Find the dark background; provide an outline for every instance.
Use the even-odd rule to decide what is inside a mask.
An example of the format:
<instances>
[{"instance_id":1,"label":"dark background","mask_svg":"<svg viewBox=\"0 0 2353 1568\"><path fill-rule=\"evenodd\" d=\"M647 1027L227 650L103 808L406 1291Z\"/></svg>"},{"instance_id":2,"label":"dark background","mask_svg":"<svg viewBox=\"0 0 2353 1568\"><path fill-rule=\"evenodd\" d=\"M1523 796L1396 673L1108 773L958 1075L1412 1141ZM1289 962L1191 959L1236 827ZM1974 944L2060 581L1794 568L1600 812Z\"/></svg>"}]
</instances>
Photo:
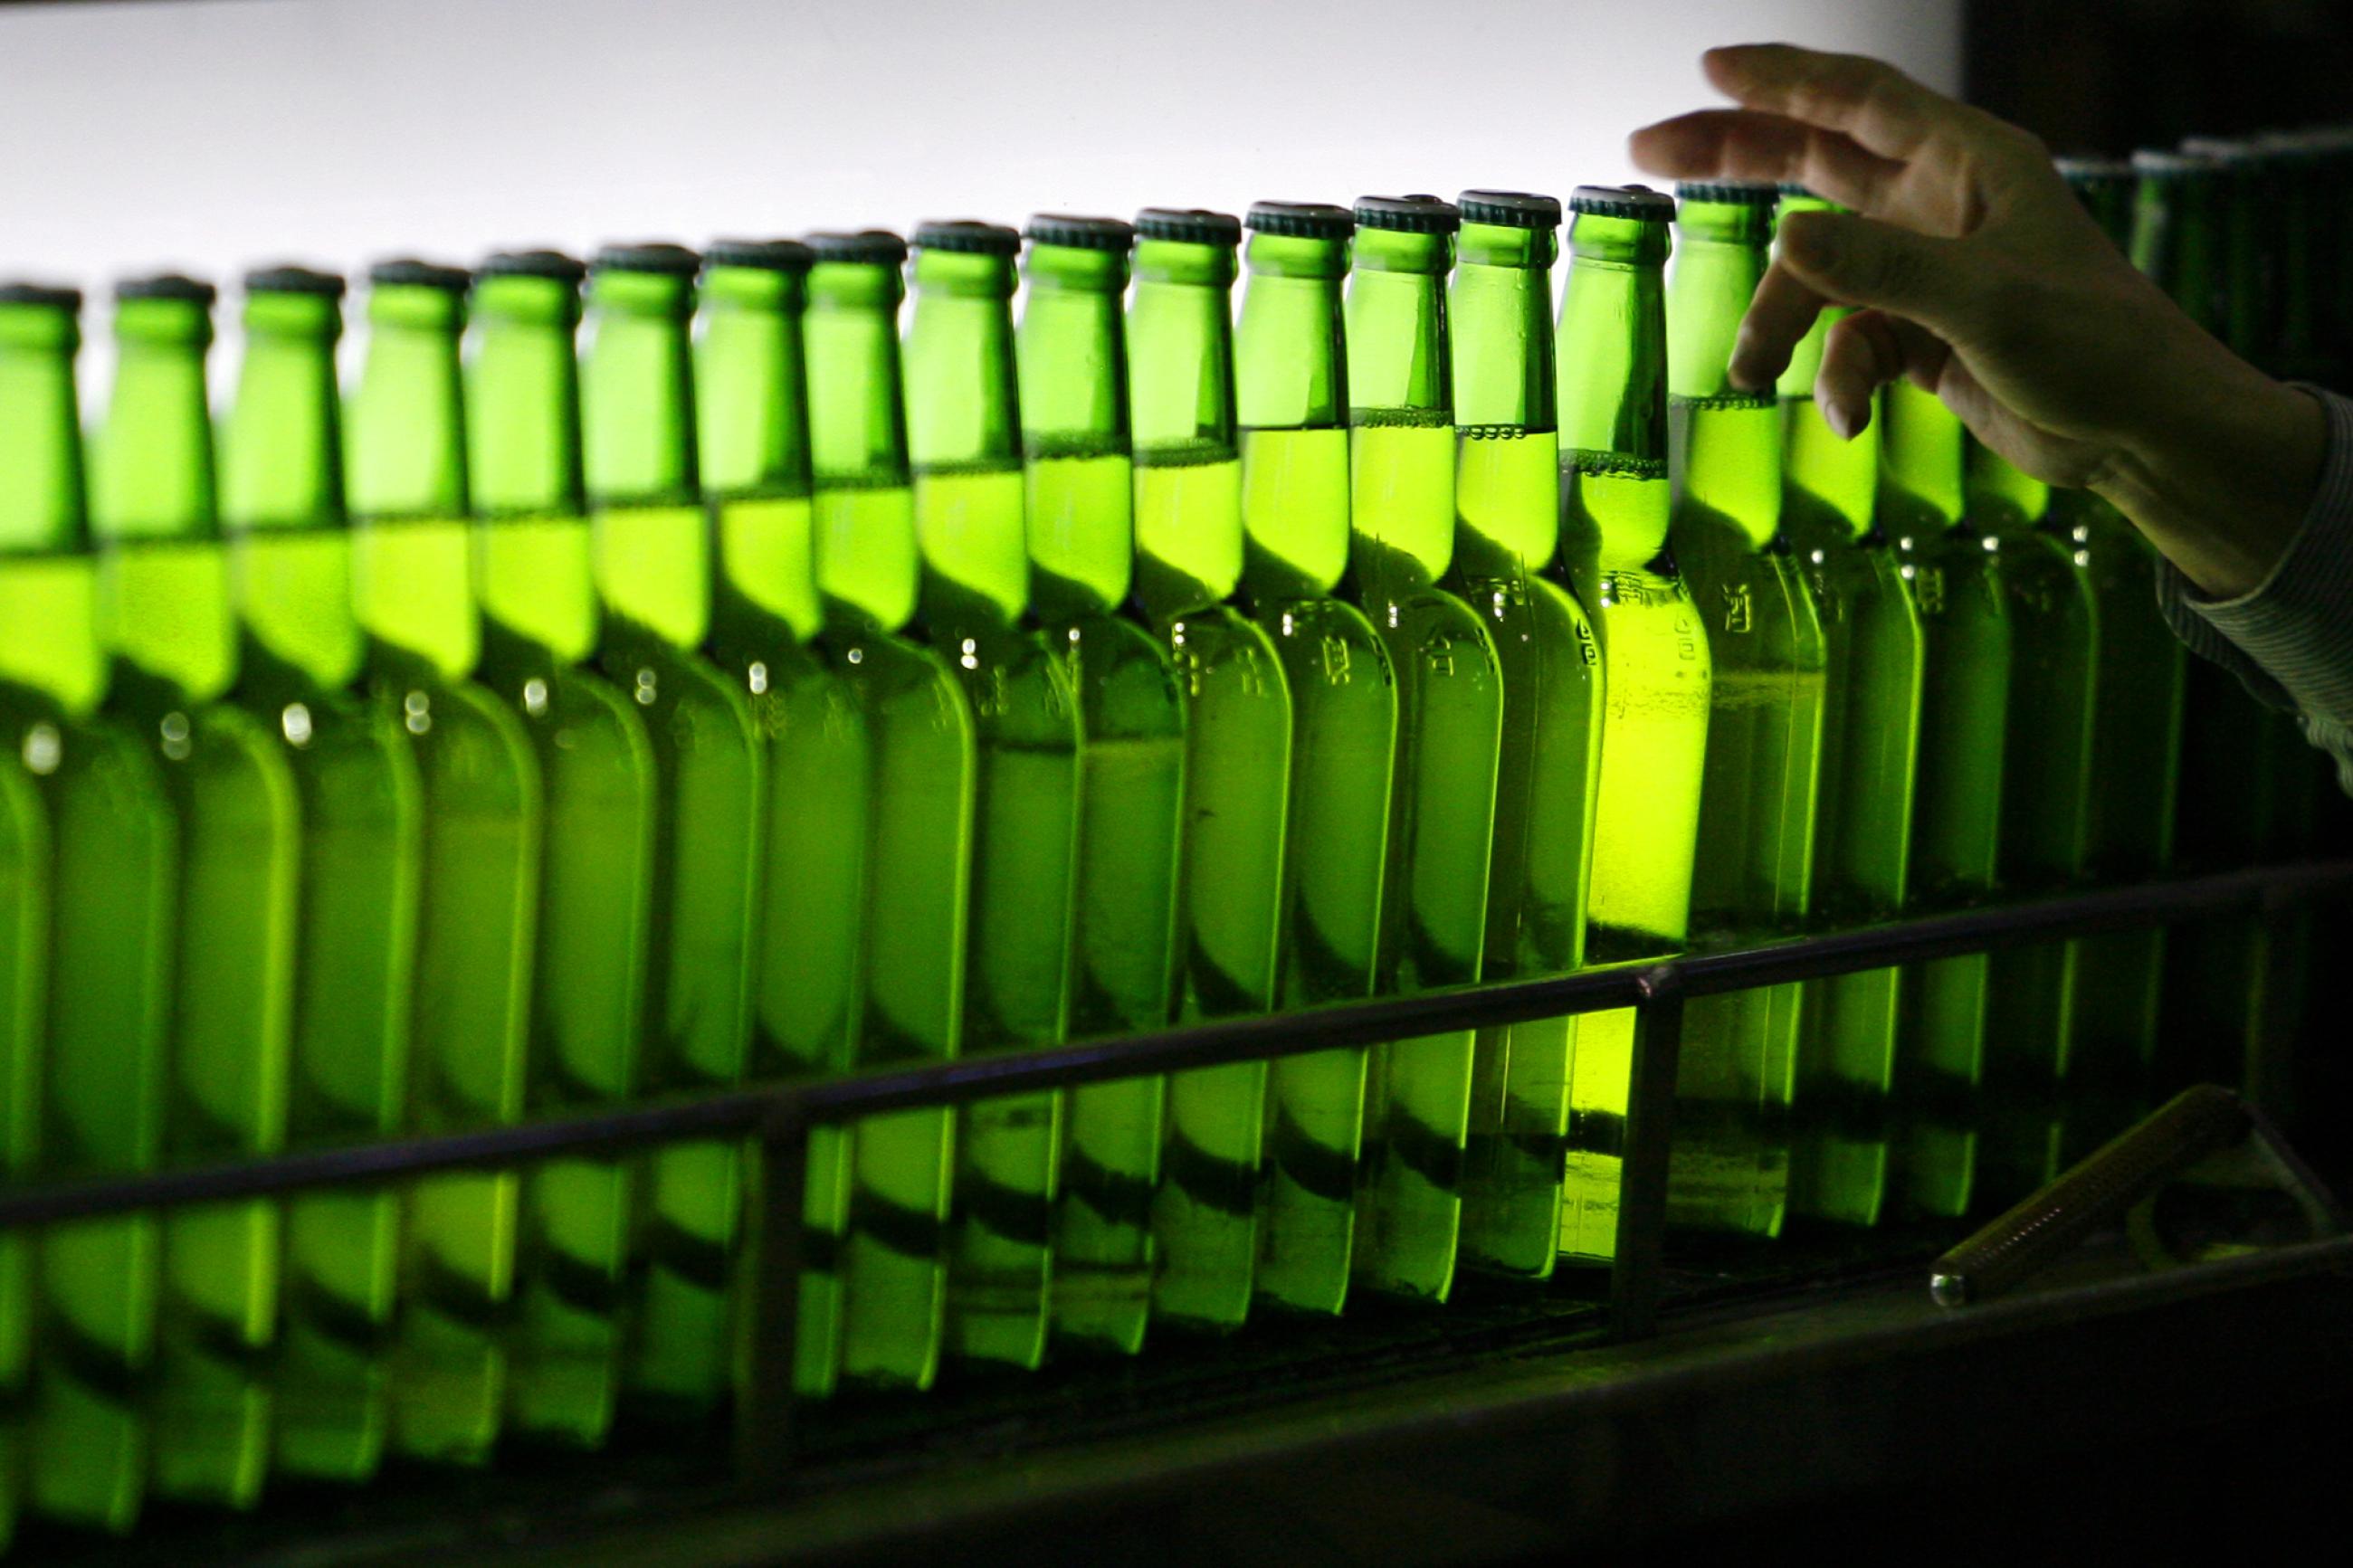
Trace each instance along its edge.
<instances>
[{"instance_id":1,"label":"dark background","mask_svg":"<svg viewBox=\"0 0 2353 1568\"><path fill-rule=\"evenodd\" d=\"M1965 12L1964 79L1970 100L2036 132L2056 153L2126 154L2137 146L2168 145L2191 133L2232 134L2353 120L2353 0L1976 0Z\"/></svg>"}]
</instances>

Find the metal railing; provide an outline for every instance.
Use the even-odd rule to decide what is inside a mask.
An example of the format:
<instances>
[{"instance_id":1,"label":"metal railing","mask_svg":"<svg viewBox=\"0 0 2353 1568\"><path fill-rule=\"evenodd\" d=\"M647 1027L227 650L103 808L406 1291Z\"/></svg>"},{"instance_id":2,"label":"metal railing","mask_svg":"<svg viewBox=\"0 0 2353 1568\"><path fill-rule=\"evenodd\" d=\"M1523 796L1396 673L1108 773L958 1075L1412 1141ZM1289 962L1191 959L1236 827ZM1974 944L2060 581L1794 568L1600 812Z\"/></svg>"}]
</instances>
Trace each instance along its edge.
<instances>
[{"instance_id":1,"label":"metal railing","mask_svg":"<svg viewBox=\"0 0 2353 1568\"><path fill-rule=\"evenodd\" d=\"M1657 1330L1677 1070L1686 999L2025 944L2238 914L2277 922L2316 898L2353 892L2353 860L2335 858L2177 878L1950 912L1734 949L1596 967L1561 977L1473 986L805 1081L538 1121L102 1179L51 1183L0 1191L0 1231L160 1208L389 1182L465 1169L518 1166L554 1157L617 1155L688 1139L741 1138L757 1144L759 1198L747 1240L748 1310L758 1325L735 1398L735 1464L749 1483L776 1479L794 1464L794 1348L809 1130L895 1110L953 1106L989 1098L1620 1008L1637 1010L1608 1316L1615 1338L1643 1338Z\"/></svg>"}]
</instances>

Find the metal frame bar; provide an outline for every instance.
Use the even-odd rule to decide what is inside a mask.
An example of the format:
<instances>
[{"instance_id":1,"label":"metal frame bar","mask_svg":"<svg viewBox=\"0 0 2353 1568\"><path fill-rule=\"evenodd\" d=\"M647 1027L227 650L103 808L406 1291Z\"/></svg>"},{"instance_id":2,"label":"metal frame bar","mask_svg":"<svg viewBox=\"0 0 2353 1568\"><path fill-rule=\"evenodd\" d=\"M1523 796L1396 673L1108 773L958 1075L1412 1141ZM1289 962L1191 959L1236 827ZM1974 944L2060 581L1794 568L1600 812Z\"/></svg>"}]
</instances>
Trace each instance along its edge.
<instances>
[{"instance_id":1,"label":"metal frame bar","mask_svg":"<svg viewBox=\"0 0 2353 1568\"><path fill-rule=\"evenodd\" d=\"M1676 1072L1686 999L2022 944L2243 911L2276 924L2292 907L2353 889L2353 858L2183 877L1911 919L1829 934L1588 969L1563 977L1453 989L1074 1043L1027 1052L927 1063L523 1124L310 1151L197 1168L0 1190L0 1231L188 1204L266 1196L582 1154L612 1154L691 1138L745 1138L758 1148L759 1205L750 1239L752 1334L736 1418L738 1467L747 1483L772 1481L792 1466L796 1313L809 1130L892 1110L965 1104L980 1099L1618 1008L1638 1011L1610 1295L1614 1336L1637 1339L1656 1331Z\"/></svg>"}]
</instances>

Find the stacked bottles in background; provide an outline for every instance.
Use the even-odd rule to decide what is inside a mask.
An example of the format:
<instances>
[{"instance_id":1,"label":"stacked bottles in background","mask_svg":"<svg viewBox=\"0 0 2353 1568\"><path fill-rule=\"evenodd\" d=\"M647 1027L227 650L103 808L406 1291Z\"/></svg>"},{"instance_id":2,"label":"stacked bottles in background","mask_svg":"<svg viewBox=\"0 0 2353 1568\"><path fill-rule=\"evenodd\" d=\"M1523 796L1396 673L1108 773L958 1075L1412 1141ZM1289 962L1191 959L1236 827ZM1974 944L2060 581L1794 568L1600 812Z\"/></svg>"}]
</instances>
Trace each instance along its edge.
<instances>
[{"instance_id":1,"label":"stacked bottles in background","mask_svg":"<svg viewBox=\"0 0 2353 1568\"><path fill-rule=\"evenodd\" d=\"M2114 510L2027 479L1908 383L1848 442L1810 399L1836 310L1814 325L1773 396L1733 387L1726 364L1775 218L1828 205L1795 190L1580 188L1556 334L1550 296L1561 204L1517 192L1090 217L921 226L903 342L906 243L884 232L493 255L477 273L407 259L372 268L357 381L337 389L343 280L290 266L245 279L243 355L216 441L205 388L213 290L174 275L121 287L113 384L86 442L76 403L79 295L0 288L0 1152L11 1180L111 1175L547 1117L1669 955L1683 950L2163 872L2174 844L2212 864L2288 857L2306 844L2313 763L2288 728L2185 662L2147 596L2154 557ZM798 1392L899 1387L1240 1325L1267 1309L1332 1316L1356 1292L1441 1303L1465 1267L1526 1280L1615 1256L1634 1014L1504 1026L876 1116L809 1134L794 1352ZM18 1510L121 1531L153 1499L250 1507L271 1479L359 1481L392 1458L480 1465L506 1440L595 1448L621 1425L708 1426L737 1385L754 1173L733 1141L682 1142L0 1236L0 1540ZM1963 956L1689 1004L1670 1204L1679 1224L1770 1237L1790 1215L1852 1226L1980 1210L2041 1183L2189 1072L2229 1077L2295 1013L2300 925L2236 921ZM2314 149L2274 142L2068 168L2097 221L2202 321L2276 372L2325 373L2353 310L2323 290Z\"/></svg>"},{"instance_id":2,"label":"stacked bottles in background","mask_svg":"<svg viewBox=\"0 0 2353 1568\"><path fill-rule=\"evenodd\" d=\"M1737 328L1766 267L1778 187L1759 184L1687 184L1678 188L1678 247L1669 306L1670 397L1679 458L1672 545L1707 635L1713 676L1691 899L1692 922L1703 931L1793 931L1807 915L1811 891L1827 652L1820 620L1782 523L1781 416L1774 395L1733 388L1727 369ZM1698 999L1688 1005L1678 1088L1678 1135L1670 1196L1670 1218L1682 1225L1767 1237L1778 1234L1788 1206L1788 1115L1799 1052L1801 987L1790 984Z\"/></svg>"}]
</instances>

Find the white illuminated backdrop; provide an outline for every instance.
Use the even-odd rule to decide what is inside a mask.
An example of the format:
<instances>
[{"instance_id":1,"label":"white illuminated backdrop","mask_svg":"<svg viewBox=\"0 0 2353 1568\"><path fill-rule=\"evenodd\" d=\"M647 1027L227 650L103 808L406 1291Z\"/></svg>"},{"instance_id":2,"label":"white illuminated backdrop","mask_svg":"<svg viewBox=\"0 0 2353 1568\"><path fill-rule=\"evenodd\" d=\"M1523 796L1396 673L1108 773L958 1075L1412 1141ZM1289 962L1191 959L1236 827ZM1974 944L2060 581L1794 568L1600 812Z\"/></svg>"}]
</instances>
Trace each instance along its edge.
<instances>
[{"instance_id":1,"label":"white illuminated backdrop","mask_svg":"<svg viewBox=\"0 0 2353 1568\"><path fill-rule=\"evenodd\" d=\"M298 259L349 269L392 252L467 260L493 247L543 243L581 249L607 237L700 238L970 216L1016 222L1035 210L1127 213L1142 204L1239 207L1256 197L1346 201L1361 193L1497 186L1553 190L1627 177L1622 136L1637 122L1704 100L1694 57L1709 43L1776 37L1885 55L1942 87L1957 79L1958 0L153 0L141 4L0 6L0 274L100 283L124 271L172 265L227 280L255 260Z\"/></svg>"}]
</instances>

